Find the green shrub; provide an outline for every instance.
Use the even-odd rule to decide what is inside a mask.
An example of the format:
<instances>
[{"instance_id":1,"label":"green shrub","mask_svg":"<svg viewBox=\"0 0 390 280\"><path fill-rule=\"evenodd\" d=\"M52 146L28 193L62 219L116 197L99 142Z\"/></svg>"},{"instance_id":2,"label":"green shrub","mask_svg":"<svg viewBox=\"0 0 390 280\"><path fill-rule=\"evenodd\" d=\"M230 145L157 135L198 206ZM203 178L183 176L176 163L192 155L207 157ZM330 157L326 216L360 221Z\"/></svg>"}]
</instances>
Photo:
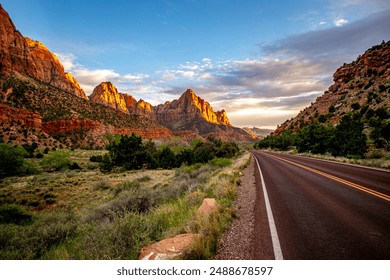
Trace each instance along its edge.
<instances>
[{"instance_id":1,"label":"green shrub","mask_svg":"<svg viewBox=\"0 0 390 280\"><path fill-rule=\"evenodd\" d=\"M69 164L69 169L72 170L80 170L82 169L77 162L74 162Z\"/></svg>"},{"instance_id":2,"label":"green shrub","mask_svg":"<svg viewBox=\"0 0 390 280\"><path fill-rule=\"evenodd\" d=\"M23 207L16 205L1 205L0 208L0 224L5 224L9 223L16 224L23 224L30 223L32 220L32 214L26 211Z\"/></svg>"},{"instance_id":3,"label":"green shrub","mask_svg":"<svg viewBox=\"0 0 390 280\"><path fill-rule=\"evenodd\" d=\"M72 163L70 159L68 158L70 157L69 152L61 151L55 151L50 155L44 158L41 163L43 167L50 171L60 171L69 169L69 167Z\"/></svg>"},{"instance_id":4,"label":"green shrub","mask_svg":"<svg viewBox=\"0 0 390 280\"><path fill-rule=\"evenodd\" d=\"M7 144L0 143L0 178L4 178L10 176L25 175L28 171L26 167L25 158L28 154L23 147L13 147Z\"/></svg>"},{"instance_id":5,"label":"green shrub","mask_svg":"<svg viewBox=\"0 0 390 280\"><path fill-rule=\"evenodd\" d=\"M90 161L93 162L102 162L103 160L103 156L101 155L94 155L90 157Z\"/></svg>"}]
</instances>

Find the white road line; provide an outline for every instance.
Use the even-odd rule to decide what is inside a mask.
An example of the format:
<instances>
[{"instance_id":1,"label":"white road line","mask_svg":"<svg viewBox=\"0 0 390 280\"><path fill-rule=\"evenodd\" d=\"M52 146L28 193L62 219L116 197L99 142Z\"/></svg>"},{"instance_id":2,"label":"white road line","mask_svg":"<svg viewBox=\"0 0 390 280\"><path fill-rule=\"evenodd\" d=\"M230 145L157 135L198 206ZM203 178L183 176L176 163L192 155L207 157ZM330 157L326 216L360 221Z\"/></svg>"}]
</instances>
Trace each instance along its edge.
<instances>
[{"instance_id":1,"label":"white road line","mask_svg":"<svg viewBox=\"0 0 390 280\"><path fill-rule=\"evenodd\" d=\"M262 187L264 195L265 203L268 219L271 235L272 244L275 257L275 260L283 260L283 256L281 248L277 231L275 223L273 216L272 211L267 192L266 187L262 173L259 163L255 155L253 155L256 161L260 175Z\"/></svg>"}]
</instances>

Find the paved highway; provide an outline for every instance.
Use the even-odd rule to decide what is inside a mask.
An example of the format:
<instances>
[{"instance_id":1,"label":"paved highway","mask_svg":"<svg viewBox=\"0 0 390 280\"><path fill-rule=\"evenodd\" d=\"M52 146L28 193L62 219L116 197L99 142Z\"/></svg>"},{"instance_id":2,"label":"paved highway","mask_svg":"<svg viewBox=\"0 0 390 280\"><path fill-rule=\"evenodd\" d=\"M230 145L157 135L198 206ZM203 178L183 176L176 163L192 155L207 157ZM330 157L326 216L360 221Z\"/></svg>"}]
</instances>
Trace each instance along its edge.
<instances>
[{"instance_id":1,"label":"paved highway","mask_svg":"<svg viewBox=\"0 0 390 280\"><path fill-rule=\"evenodd\" d=\"M256 224L255 233L256 259L296 259L300 260L343 259L390 259L390 172L295 156L261 151L254 151L256 172L257 200L255 210Z\"/></svg>"}]
</instances>

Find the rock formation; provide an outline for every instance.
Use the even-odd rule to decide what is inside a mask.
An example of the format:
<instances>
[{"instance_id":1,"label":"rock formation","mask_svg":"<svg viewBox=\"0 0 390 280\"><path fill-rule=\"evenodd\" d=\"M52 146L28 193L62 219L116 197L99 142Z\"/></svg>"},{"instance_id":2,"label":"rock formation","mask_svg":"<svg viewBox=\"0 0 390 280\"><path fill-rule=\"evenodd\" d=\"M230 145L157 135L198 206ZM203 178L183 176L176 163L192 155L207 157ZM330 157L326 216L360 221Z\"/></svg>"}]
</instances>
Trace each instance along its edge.
<instances>
[{"instance_id":1,"label":"rock formation","mask_svg":"<svg viewBox=\"0 0 390 280\"><path fill-rule=\"evenodd\" d=\"M231 126L231 125L224 110L216 112L213 111L213 109L209 103L195 94L191 89L188 89L179 99L154 107L155 115L156 120L160 123L168 127L173 127L176 125L180 125L179 123L191 122L196 119L202 119L209 123L214 124L222 125Z\"/></svg>"},{"instance_id":2,"label":"rock formation","mask_svg":"<svg viewBox=\"0 0 390 280\"><path fill-rule=\"evenodd\" d=\"M42 128L42 119L40 114L38 113L23 109L19 109L8 106L4 104L0 104L0 123L3 125L14 123L18 123L21 126L25 125L25 126L29 127L38 128Z\"/></svg>"},{"instance_id":3,"label":"rock formation","mask_svg":"<svg viewBox=\"0 0 390 280\"><path fill-rule=\"evenodd\" d=\"M127 107L125 99L123 95L119 93L116 87L110 82L102 82L102 83L95 87L92 93L89 97L89 99L93 102L103 104L118 110L125 112L127 112Z\"/></svg>"},{"instance_id":4,"label":"rock formation","mask_svg":"<svg viewBox=\"0 0 390 280\"><path fill-rule=\"evenodd\" d=\"M175 132L176 135L181 135L190 136L190 138L197 138L201 137L205 138L210 137L218 138L225 141L249 141L256 137L250 135L242 129L233 127L230 123L225 110L215 112L209 103L198 96L190 89L183 93L179 99L156 106L153 106L149 103L141 99L138 101L129 94L119 93L115 86L110 82L103 82L96 87L89 98L93 102L105 105L131 115L146 117L150 120L154 121Z\"/></svg>"},{"instance_id":5,"label":"rock formation","mask_svg":"<svg viewBox=\"0 0 390 280\"><path fill-rule=\"evenodd\" d=\"M123 93L119 93L117 89L112 82L103 82L97 86L96 86L89 98L93 102L105 105L111 107L120 111L134 115L144 116L152 119L154 117L152 115L153 113L151 104L141 99L137 102L135 98L128 94Z\"/></svg>"},{"instance_id":6,"label":"rock formation","mask_svg":"<svg viewBox=\"0 0 390 280\"><path fill-rule=\"evenodd\" d=\"M181 234L174 237L162 240L156 243L150 245L141 249L139 260L168 260L178 258L183 255L183 253L191 247L196 239L196 238L200 238L200 234Z\"/></svg>"},{"instance_id":7,"label":"rock formation","mask_svg":"<svg viewBox=\"0 0 390 280\"><path fill-rule=\"evenodd\" d=\"M65 73L64 68L55 55L51 52L41 43L25 37L16 29L7 12L0 6L0 73L12 74L13 73L21 73L43 82L62 89L68 92L86 99L85 94L78 83L70 73Z\"/></svg>"}]
</instances>

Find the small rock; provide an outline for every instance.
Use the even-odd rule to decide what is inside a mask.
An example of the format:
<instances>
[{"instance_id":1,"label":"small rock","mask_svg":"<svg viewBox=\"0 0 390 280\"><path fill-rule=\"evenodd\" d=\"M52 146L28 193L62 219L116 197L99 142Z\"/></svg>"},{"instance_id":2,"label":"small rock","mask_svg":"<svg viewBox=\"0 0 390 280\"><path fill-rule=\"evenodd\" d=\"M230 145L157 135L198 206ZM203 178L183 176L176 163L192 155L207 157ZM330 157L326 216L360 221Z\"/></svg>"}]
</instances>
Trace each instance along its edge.
<instances>
[{"instance_id":1,"label":"small rock","mask_svg":"<svg viewBox=\"0 0 390 280\"><path fill-rule=\"evenodd\" d=\"M172 259L178 257L183 254L184 251L191 246L195 238L201 236L198 234L181 234L171 238L165 239L158 242L150 245L141 249L141 252L139 258L141 260L167 260Z\"/></svg>"},{"instance_id":2,"label":"small rock","mask_svg":"<svg viewBox=\"0 0 390 280\"><path fill-rule=\"evenodd\" d=\"M212 213L217 211L218 209L218 204L214 198L205 198L202 203L200 207L198 208L197 213L199 215L209 215Z\"/></svg>"}]
</instances>

